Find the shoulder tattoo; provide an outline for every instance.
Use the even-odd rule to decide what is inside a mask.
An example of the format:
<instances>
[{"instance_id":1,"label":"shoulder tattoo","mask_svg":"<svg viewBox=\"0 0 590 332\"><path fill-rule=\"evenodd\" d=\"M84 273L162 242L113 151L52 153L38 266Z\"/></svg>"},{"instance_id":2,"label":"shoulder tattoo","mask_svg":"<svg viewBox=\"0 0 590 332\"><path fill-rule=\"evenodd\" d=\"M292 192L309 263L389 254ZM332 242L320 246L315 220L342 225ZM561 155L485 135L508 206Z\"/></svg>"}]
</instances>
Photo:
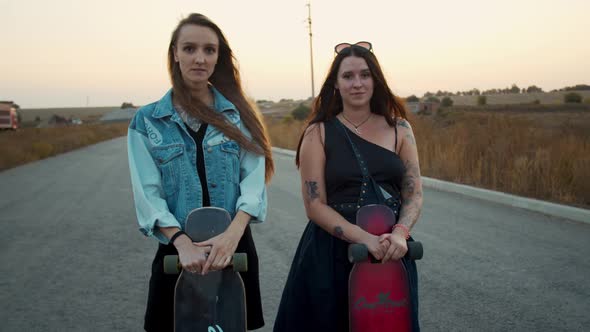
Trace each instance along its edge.
<instances>
[{"instance_id":1,"label":"shoulder tattoo","mask_svg":"<svg viewBox=\"0 0 590 332\"><path fill-rule=\"evenodd\" d=\"M406 127L404 128L410 129L410 125L409 124L405 119L400 119L402 120L397 121L397 125L401 127Z\"/></svg>"}]
</instances>

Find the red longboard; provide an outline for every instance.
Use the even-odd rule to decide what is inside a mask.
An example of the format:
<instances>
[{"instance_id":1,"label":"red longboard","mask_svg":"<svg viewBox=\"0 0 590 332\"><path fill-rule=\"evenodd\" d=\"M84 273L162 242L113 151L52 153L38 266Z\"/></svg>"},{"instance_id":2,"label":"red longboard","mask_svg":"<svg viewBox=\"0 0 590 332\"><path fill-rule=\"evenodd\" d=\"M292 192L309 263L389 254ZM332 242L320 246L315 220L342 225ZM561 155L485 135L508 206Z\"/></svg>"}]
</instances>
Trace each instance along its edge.
<instances>
[{"instance_id":1,"label":"red longboard","mask_svg":"<svg viewBox=\"0 0 590 332\"><path fill-rule=\"evenodd\" d=\"M366 246L362 244L350 244L349 249L349 258L354 264L349 277L349 320L351 332L412 331L412 307L407 272L401 260L384 263L375 260L369 253ZM356 224L370 234L379 235L390 232L395 223L395 217L392 210L384 205L368 205L361 208L357 211ZM418 242L408 242L408 256L413 259L420 259L422 255L422 245Z\"/></svg>"}]
</instances>

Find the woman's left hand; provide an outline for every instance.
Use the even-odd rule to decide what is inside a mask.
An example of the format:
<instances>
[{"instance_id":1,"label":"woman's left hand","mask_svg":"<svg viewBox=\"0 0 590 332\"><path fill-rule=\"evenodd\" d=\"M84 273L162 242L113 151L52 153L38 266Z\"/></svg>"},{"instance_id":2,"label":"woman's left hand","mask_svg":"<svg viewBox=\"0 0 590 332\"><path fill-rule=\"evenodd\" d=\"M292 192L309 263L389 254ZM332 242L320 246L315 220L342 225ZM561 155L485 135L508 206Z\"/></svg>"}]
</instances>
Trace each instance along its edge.
<instances>
[{"instance_id":1,"label":"woman's left hand","mask_svg":"<svg viewBox=\"0 0 590 332\"><path fill-rule=\"evenodd\" d=\"M226 231L206 241L196 243L197 246L203 247L210 246L211 250L205 263L202 270L202 274L204 275L211 270L221 270L229 265L237 247L239 241L242 235L236 230L229 227Z\"/></svg>"},{"instance_id":2,"label":"woman's left hand","mask_svg":"<svg viewBox=\"0 0 590 332\"><path fill-rule=\"evenodd\" d=\"M407 252L408 248L407 247L407 241L405 238L405 236L400 233L394 231L393 233L382 234L379 238L379 242L389 241L389 247L386 253L381 261L384 262L398 260L404 256Z\"/></svg>"}]
</instances>

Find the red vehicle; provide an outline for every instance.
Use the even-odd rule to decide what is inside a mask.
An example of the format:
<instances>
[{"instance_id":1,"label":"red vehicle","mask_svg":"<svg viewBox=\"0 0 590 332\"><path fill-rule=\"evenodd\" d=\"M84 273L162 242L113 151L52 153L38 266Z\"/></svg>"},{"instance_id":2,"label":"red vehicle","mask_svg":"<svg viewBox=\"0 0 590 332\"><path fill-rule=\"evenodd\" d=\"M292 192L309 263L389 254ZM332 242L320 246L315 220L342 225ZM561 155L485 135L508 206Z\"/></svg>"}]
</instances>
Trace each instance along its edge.
<instances>
[{"instance_id":1,"label":"red vehicle","mask_svg":"<svg viewBox=\"0 0 590 332\"><path fill-rule=\"evenodd\" d=\"M18 127L18 117L16 109L14 106L13 102L0 102L0 129L9 129L16 130Z\"/></svg>"}]
</instances>

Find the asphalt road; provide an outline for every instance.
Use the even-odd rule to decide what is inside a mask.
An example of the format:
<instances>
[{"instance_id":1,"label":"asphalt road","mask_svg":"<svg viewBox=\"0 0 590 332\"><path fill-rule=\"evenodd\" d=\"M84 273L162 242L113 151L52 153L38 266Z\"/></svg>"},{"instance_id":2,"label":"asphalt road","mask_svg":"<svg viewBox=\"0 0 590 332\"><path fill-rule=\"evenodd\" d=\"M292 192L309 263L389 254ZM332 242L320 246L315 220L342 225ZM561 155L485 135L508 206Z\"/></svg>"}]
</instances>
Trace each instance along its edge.
<instances>
[{"instance_id":1,"label":"asphalt road","mask_svg":"<svg viewBox=\"0 0 590 332\"><path fill-rule=\"evenodd\" d=\"M0 173L0 276L0 331L141 331L151 261L157 241L144 238L137 229L133 208L124 137ZM571 222L448 193L426 190L423 215L414 232L414 237L425 245L425 257L419 264L421 325L424 331L584 331L590 327L590 225ZM306 221L299 191L299 179L291 157L276 154L277 173L269 189L270 207L268 219L264 224L253 226L261 264L261 285L267 326L259 331L270 331L293 254Z\"/></svg>"}]
</instances>

